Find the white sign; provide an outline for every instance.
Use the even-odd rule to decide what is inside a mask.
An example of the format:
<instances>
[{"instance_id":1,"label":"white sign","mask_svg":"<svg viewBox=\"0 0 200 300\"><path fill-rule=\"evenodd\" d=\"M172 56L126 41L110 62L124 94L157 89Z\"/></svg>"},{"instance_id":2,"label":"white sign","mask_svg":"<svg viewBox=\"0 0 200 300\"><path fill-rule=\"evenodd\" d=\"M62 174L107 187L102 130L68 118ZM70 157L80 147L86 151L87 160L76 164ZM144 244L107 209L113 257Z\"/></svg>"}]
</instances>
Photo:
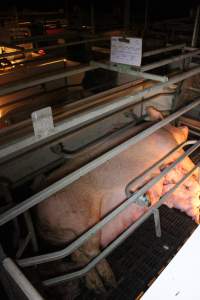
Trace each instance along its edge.
<instances>
[{"instance_id":1,"label":"white sign","mask_svg":"<svg viewBox=\"0 0 200 300\"><path fill-rule=\"evenodd\" d=\"M34 112L31 114L35 136L39 138L48 136L54 129L54 125L53 120L52 111L51 107L48 107L44 108Z\"/></svg>"},{"instance_id":2,"label":"white sign","mask_svg":"<svg viewBox=\"0 0 200 300\"><path fill-rule=\"evenodd\" d=\"M116 36L111 38L111 54L110 58L111 62L118 63L120 63L135 66L141 66L142 54L142 39L140 38L125 38L118 36Z\"/></svg>"}]
</instances>

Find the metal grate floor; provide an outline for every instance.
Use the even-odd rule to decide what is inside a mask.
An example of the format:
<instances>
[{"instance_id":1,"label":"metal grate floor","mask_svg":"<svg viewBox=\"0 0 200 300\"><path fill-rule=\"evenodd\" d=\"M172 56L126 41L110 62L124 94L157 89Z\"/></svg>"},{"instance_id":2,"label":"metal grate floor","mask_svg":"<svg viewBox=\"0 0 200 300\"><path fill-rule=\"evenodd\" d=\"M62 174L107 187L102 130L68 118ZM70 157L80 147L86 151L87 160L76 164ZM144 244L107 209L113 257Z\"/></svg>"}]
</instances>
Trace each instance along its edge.
<instances>
[{"instance_id":1,"label":"metal grate floor","mask_svg":"<svg viewBox=\"0 0 200 300\"><path fill-rule=\"evenodd\" d=\"M83 288L80 295L75 300L84 300L88 299L101 300L135 300L140 298L140 297L156 278L161 270L165 267L197 226L188 216L174 209L170 209L163 205L160 209L162 232L162 238L156 238L154 230L154 226L153 217L149 218L135 233L108 257L108 260L115 274L118 284L117 289L108 291L105 295L96 295L89 291Z\"/></svg>"}]
</instances>

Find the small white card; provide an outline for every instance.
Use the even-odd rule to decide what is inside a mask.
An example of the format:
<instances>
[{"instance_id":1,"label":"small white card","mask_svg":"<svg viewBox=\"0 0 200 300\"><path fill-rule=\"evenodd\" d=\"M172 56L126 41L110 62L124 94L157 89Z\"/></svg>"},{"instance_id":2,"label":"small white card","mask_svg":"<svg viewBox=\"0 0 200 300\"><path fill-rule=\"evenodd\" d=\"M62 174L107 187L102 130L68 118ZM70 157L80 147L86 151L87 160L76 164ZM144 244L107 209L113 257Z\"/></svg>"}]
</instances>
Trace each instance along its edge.
<instances>
[{"instance_id":1,"label":"small white card","mask_svg":"<svg viewBox=\"0 0 200 300\"><path fill-rule=\"evenodd\" d=\"M42 109L41 109L34 112L31 115L33 126L35 136L39 138L46 137L54 130L54 126L53 119L52 111L51 107L47 107Z\"/></svg>"},{"instance_id":2,"label":"small white card","mask_svg":"<svg viewBox=\"0 0 200 300\"><path fill-rule=\"evenodd\" d=\"M114 63L118 63L125 64L138 67L141 66L142 56L142 39L140 38L125 38L118 36L116 36L111 38L111 50L110 61Z\"/></svg>"}]
</instances>

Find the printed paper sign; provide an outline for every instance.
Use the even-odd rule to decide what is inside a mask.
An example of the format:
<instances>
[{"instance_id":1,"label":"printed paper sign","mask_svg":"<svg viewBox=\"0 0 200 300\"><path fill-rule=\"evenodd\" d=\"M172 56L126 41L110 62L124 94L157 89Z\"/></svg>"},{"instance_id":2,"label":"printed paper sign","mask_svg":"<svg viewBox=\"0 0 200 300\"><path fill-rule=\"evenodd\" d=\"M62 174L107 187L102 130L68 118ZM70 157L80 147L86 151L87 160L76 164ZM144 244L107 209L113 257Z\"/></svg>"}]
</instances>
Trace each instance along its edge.
<instances>
[{"instance_id":1,"label":"printed paper sign","mask_svg":"<svg viewBox=\"0 0 200 300\"><path fill-rule=\"evenodd\" d=\"M139 67L140 65L141 67L142 53L142 39L140 38L125 38L118 36L116 36L111 38L111 54L110 58L111 62L125 64Z\"/></svg>"},{"instance_id":2,"label":"printed paper sign","mask_svg":"<svg viewBox=\"0 0 200 300\"><path fill-rule=\"evenodd\" d=\"M53 120L52 111L51 107L47 107L40 110L33 112L31 116L32 118L33 125L35 136L39 138L48 136L54 129L54 125Z\"/></svg>"}]
</instances>

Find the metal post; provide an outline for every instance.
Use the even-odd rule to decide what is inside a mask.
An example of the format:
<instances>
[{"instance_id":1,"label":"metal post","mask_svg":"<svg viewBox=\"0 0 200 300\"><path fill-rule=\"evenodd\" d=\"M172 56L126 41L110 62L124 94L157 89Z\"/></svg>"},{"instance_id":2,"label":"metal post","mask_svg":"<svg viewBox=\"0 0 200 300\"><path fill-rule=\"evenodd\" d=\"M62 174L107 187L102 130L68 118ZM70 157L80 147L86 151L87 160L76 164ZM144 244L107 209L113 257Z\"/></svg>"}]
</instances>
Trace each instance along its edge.
<instances>
[{"instance_id":1,"label":"metal post","mask_svg":"<svg viewBox=\"0 0 200 300\"><path fill-rule=\"evenodd\" d=\"M2 263L5 270L14 281L24 294L25 296L26 294L27 299L34 300L44 300L41 296L28 280L16 265L11 259L7 257L7 258L4 259Z\"/></svg>"},{"instance_id":2,"label":"metal post","mask_svg":"<svg viewBox=\"0 0 200 300\"><path fill-rule=\"evenodd\" d=\"M161 230L160 217L159 211L158 209L154 209L153 211L154 217L155 228L156 236L160 238L162 234Z\"/></svg>"},{"instance_id":3,"label":"metal post","mask_svg":"<svg viewBox=\"0 0 200 300\"><path fill-rule=\"evenodd\" d=\"M1 244L0 246L0 257L2 268L2 274L3 276L3 271L6 272L5 277L7 273L9 276L20 289L27 298L27 299L32 300L44 300L41 296L28 280L16 265L10 258L6 256L3 250ZM11 296L15 293L12 293L12 286L11 282L7 281L6 283L4 279L4 281L9 289L8 292L9 296ZM16 299L14 298L9 298L12 299Z\"/></svg>"},{"instance_id":4,"label":"metal post","mask_svg":"<svg viewBox=\"0 0 200 300\"><path fill-rule=\"evenodd\" d=\"M198 37L199 29L199 24L200 10L200 6L198 6L197 9L195 21L193 33L191 45L191 47L196 47Z\"/></svg>"}]
</instances>

